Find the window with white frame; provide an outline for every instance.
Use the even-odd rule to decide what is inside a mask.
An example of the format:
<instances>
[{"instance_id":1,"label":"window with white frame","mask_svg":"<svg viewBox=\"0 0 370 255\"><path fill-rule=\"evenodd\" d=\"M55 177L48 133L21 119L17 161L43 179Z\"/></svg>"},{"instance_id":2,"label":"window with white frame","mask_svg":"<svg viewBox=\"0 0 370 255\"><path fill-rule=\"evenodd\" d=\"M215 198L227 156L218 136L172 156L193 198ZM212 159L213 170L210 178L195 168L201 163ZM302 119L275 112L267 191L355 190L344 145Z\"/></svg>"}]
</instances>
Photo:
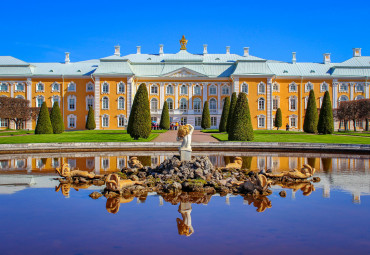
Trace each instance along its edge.
<instances>
[{"instance_id":1,"label":"window with white frame","mask_svg":"<svg viewBox=\"0 0 370 255\"><path fill-rule=\"evenodd\" d=\"M289 92L297 92L297 84L294 82L293 82L289 84Z\"/></svg>"},{"instance_id":2,"label":"window with white frame","mask_svg":"<svg viewBox=\"0 0 370 255\"><path fill-rule=\"evenodd\" d=\"M195 125L196 127L200 127L201 125L201 117L197 116L196 118L195 116Z\"/></svg>"},{"instance_id":3,"label":"window with white frame","mask_svg":"<svg viewBox=\"0 0 370 255\"><path fill-rule=\"evenodd\" d=\"M229 95L230 91L230 90L229 86L225 85L222 87L222 95Z\"/></svg>"},{"instance_id":4,"label":"window with white frame","mask_svg":"<svg viewBox=\"0 0 370 255\"><path fill-rule=\"evenodd\" d=\"M209 88L209 94L212 95L216 95L217 93L217 89L216 85L211 85Z\"/></svg>"},{"instance_id":5,"label":"window with white frame","mask_svg":"<svg viewBox=\"0 0 370 255\"><path fill-rule=\"evenodd\" d=\"M59 159L60 158L53 158L52 161L52 167L55 168L60 166Z\"/></svg>"},{"instance_id":6,"label":"window with white frame","mask_svg":"<svg viewBox=\"0 0 370 255\"><path fill-rule=\"evenodd\" d=\"M279 97L273 97L273 110L277 110L279 107Z\"/></svg>"},{"instance_id":7,"label":"window with white frame","mask_svg":"<svg viewBox=\"0 0 370 255\"><path fill-rule=\"evenodd\" d=\"M339 102L344 102L349 100L347 96L345 95L343 95L339 97L338 102L341 103Z\"/></svg>"},{"instance_id":8,"label":"window with white frame","mask_svg":"<svg viewBox=\"0 0 370 255\"><path fill-rule=\"evenodd\" d=\"M289 124L291 128L297 128L297 121L298 117L296 115L292 115L291 117L290 115L289 121L290 119L290 123Z\"/></svg>"},{"instance_id":9,"label":"window with white frame","mask_svg":"<svg viewBox=\"0 0 370 255\"><path fill-rule=\"evenodd\" d=\"M279 92L279 84L275 82L272 87L273 88L273 92Z\"/></svg>"},{"instance_id":10,"label":"window with white frame","mask_svg":"<svg viewBox=\"0 0 370 255\"><path fill-rule=\"evenodd\" d=\"M87 96L86 99L86 110L89 110L89 106L90 107L94 108L94 98L91 94L90 96Z\"/></svg>"},{"instance_id":11,"label":"window with white frame","mask_svg":"<svg viewBox=\"0 0 370 255\"><path fill-rule=\"evenodd\" d=\"M23 159L17 159L16 162L16 168L21 169L25 167L25 160Z\"/></svg>"},{"instance_id":12,"label":"window with white frame","mask_svg":"<svg viewBox=\"0 0 370 255\"><path fill-rule=\"evenodd\" d=\"M258 165L258 169L262 169L261 170L266 168L266 158L264 157L258 157L257 159Z\"/></svg>"},{"instance_id":13,"label":"window with white frame","mask_svg":"<svg viewBox=\"0 0 370 255\"><path fill-rule=\"evenodd\" d=\"M309 82L305 84L305 92L311 92L309 91L313 90L313 84L310 82Z\"/></svg>"},{"instance_id":14,"label":"window with white frame","mask_svg":"<svg viewBox=\"0 0 370 255\"><path fill-rule=\"evenodd\" d=\"M181 98L180 101L180 110L185 111L187 110L187 99L185 98Z\"/></svg>"},{"instance_id":15,"label":"window with white frame","mask_svg":"<svg viewBox=\"0 0 370 255\"><path fill-rule=\"evenodd\" d=\"M9 120L7 119L0 119L0 127L8 127L9 125Z\"/></svg>"},{"instance_id":16,"label":"window with white frame","mask_svg":"<svg viewBox=\"0 0 370 255\"><path fill-rule=\"evenodd\" d=\"M321 92L325 92L328 91L329 87L329 85L325 82L323 82L320 86L320 90Z\"/></svg>"},{"instance_id":17,"label":"window with white frame","mask_svg":"<svg viewBox=\"0 0 370 255\"><path fill-rule=\"evenodd\" d=\"M196 85L194 88L194 95L201 95L201 86L200 85Z\"/></svg>"},{"instance_id":18,"label":"window with white frame","mask_svg":"<svg viewBox=\"0 0 370 255\"><path fill-rule=\"evenodd\" d=\"M180 88L180 94L183 95L187 95L188 93L188 87L187 86L183 84Z\"/></svg>"},{"instance_id":19,"label":"window with white frame","mask_svg":"<svg viewBox=\"0 0 370 255\"><path fill-rule=\"evenodd\" d=\"M360 95L359 95L355 97L355 100L359 100L364 99L364 96Z\"/></svg>"},{"instance_id":20,"label":"window with white frame","mask_svg":"<svg viewBox=\"0 0 370 255\"><path fill-rule=\"evenodd\" d=\"M76 84L74 82L70 82L68 85L68 91L71 92L75 92L76 90Z\"/></svg>"},{"instance_id":21,"label":"window with white frame","mask_svg":"<svg viewBox=\"0 0 370 255\"><path fill-rule=\"evenodd\" d=\"M36 98L36 107L41 107L44 101L44 97L43 96L39 96L37 97Z\"/></svg>"},{"instance_id":22,"label":"window with white frame","mask_svg":"<svg viewBox=\"0 0 370 255\"><path fill-rule=\"evenodd\" d=\"M36 92L44 92L44 84L40 82L36 84Z\"/></svg>"},{"instance_id":23,"label":"window with white frame","mask_svg":"<svg viewBox=\"0 0 370 255\"><path fill-rule=\"evenodd\" d=\"M265 126L265 116L263 115L259 115L258 118L258 127L260 128L264 128Z\"/></svg>"},{"instance_id":24,"label":"window with white frame","mask_svg":"<svg viewBox=\"0 0 370 255\"><path fill-rule=\"evenodd\" d=\"M0 92L8 92L8 84L6 83L1 83L0 86Z\"/></svg>"},{"instance_id":25,"label":"window with white frame","mask_svg":"<svg viewBox=\"0 0 370 255\"><path fill-rule=\"evenodd\" d=\"M289 167L290 169L294 169L298 167L298 157L289 157Z\"/></svg>"},{"instance_id":26,"label":"window with white frame","mask_svg":"<svg viewBox=\"0 0 370 255\"><path fill-rule=\"evenodd\" d=\"M103 97L102 100L102 109L105 110L109 109L109 101L108 97Z\"/></svg>"},{"instance_id":27,"label":"window with white frame","mask_svg":"<svg viewBox=\"0 0 370 255\"><path fill-rule=\"evenodd\" d=\"M118 115L118 127L124 127L125 125L125 116L123 115Z\"/></svg>"},{"instance_id":28,"label":"window with white frame","mask_svg":"<svg viewBox=\"0 0 370 255\"><path fill-rule=\"evenodd\" d=\"M158 94L158 86L154 84L153 85L152 84L150 88L151 94L156 94L154 95Z\"/></svg>"},{"instance_id":29,"label":"window with white frame","mask_svg":"<svg viewBox=\"0 0 370 255\"><path fill-rule=\"evenodd\" d=\"M364 88L363 84L359 83L358 82L355 86L355 92L364 92Z\"/></svg>"},{"instance_id":30,"label":"window with white frame","mask_svg":"<svg viewBox=\"0 0 370 255\"><path fill-rule=\"evenodd\" d=\"M211 116L211 126L215 127L216 125L217 127L217 117L213 116L212 118Z\"/></svg>"},{"instance_id":31,"label":"window with white frame","mask_svg":"<svg viewBox=\"0 0 370 255\"><path fill-rule=\"evenodd\" d=\"M109 158L102 158L101 162L102 164L102 168L105 170L109 169Z\"/></svg>"},{"instance_id":32,"label":"window with white frame","mask_svg":"<svg viewBox=\"0 0 370 255\"><path fill-rule=\"evenodd\" d=\"M181 117L180 125L181 124L182 125L186 125L187 123L187 117Z\"/></svg>"},{"instance_id":33,"label":"window with white frame","mask_svg":"<svg viewBox=\"0 0 370 255\"><path fill-rule=\"evenodd\" d=\"M304 99L305 103L305 108L306 110L308 105L308 101L309 97L307 95Z\"/></svg>"},{"instance_id":34,"label":"window with white frame","mask_svg":"<svg viewBox=\"0 0 370 255\"><path fill-rule=\"evenodd\" d=\"M92 82L88 82L86 86L86 90L87 92L91 92L94 91L94 84Z\"/></svg>"},{"instance_id":35,"label":"window with white frame","mask_svg":"<svg viewBox=\"0 0 370 255\"><path fill-rule=\"evenodd\" d=\"M23 99L25 99L24 96L20 95L18 95L14 98Z\"/></svg>"},{"instance_id":36,"label":"window with white frame","mask_svg":"<svg viewBox=\"0 0 370 255\"><path fill-rule=\"evenodd\" d=\"M248 85L247 83L243 83L241 87L241 92L248 94L248 88L249 90Z\"/></svg>"},{"instance_id":37,"label":"window with white frame","mask_svg":"<svg viewBox=\"0 0 370 255\"><path fill-rule=\"evenodd\" d=\"M118 109L120 110L124 110L125 108L125 98L121 96L121 97L118 98Z\"/></svg>"},{"instance_id":38,"label":"window with white frame","mask_svg":"<svg viewBox=\"0 0 370 255\"><path fill-rule=\"evenodd\" d=\"M15 87L15 91L18 92L24 91L25 89L25 87L23 83L17 83Z\"/></svg>"},{"instance_id":39,"label":"window with white frame","mask_svg":"<svg viewBox=\"0 0 370 255\"><path fill-rule=\"evenodd\" d=\"M216 112L217 110L217 100L213 98L211 100L210 98L209 105L210 112Z\"/></svg>"},{"instance_id":40,"label":"window with white frame","mask_svg":"<svg viewBox=\"0 0 370 255\"><path fill-rule=\"evenodd\" d=\"M36 168L42 169L44 166L44 164L43 159L37 159L36 162Z\"/></svg>"},{"instance_id":41,"label":"window with white frame","mask_svg":"<svg viewBox=\"0 0 370 255\"><path fill-rule=\"evenodd\" d=\"M194 112L198 113L201 112L202 102L200 98L195 98L193 102L193 106Z\"/></svg>"},{"instance_id":42,"label":"window with white frame","mask_svg":"<svg viewBox=\"0 0 370 255\"><path fill-rule=\"evenodd\" d=\"M60 84L56 82L55 81L52 85L52 92L59 92L60 90Z\"/></svg>"},{"instance_id":43,"label":"window with white frame","mask_svg":"<svg viewBox=\"0 0 370 255\"><path fill-rule=\"evenodd\" d=\"M70 168L71 169L72 169L76 168L77 164L76 163L76 159L68 159L67 162Z\"/></svg>"},{"instance_id":44,"label":"window with white frame","mask_svg":"<svg viewBox=\"0 0 370 255\"><path fill-rule=\"evenodd\" d=\"M261 97L261 98L258 99L258 110L265 110L265 99Z\"/></svg>"},{"instance_id":45,"label":"window with white frame","mask_svg":"<svg viewBox=\"0 0 370 255\"><path fill-rule=\"evenodd\" d=\"M95 160L93 159L86 159L86 168L91 169L93 169L95 166Z\"/></svg>"},{"instance_id":46,"label":"window with white frame","mask_svg":"<svg viewBox=\"0 0 370 255\"><path fill-rule=\"evenodd\" d=\"M323 97L320 97L319 101L320 105L320 109L322 107Z\"/></svg>"},{"instance_id":47,"label":"window with white frame","mask_svg":"<svg viewBox=\"0 0 370 255\"><path fill-rule=\"evenodd\" d=\"M168 98L166 101L168 105L168 109L171 110L173 110L174 109L174 105L173 100L172 98Z\"/></svg>"},{"instance_id":48,"label":"window with white frame","mask_svg":"<svg viewBox=\"0 0 370 255\"><path fill-rule=\"evenodd\" d=\"M76 123L77 119L76 115L71 114L70 116L69 114L67 118L68 122L68 128L72 129L76 128Z\"/></svg>"},{"instance_id":49,"label":"window with white frame","mask_svg":"<svg viewBox=\"0 0 370 255\"><path fill-rule=\"evenodd\" d=\"M170 84L171 85L167 85L166 90L166 94L171 95L175 94L174 93L174 89L172 85Z\"/></svg>"},{"instance_id":50,"label":"window with white frame","mask_svg":"<svg viewBox=\"0 0 370 255\"><path fill-rule=\"evenodd\" d=\"M340 83L339 88L339 92L344 92L342 93L348 92L348 84L346 83Z\"/></svg>"},{"instance_id":51,"label":"window with white frame","mask_svg":"<svg viewBox=\"0 0 370 255\"><path fill-rule=\"evenodd\" d=\"M106 114L105 113L102 117L102 127L108 127L109 125L109 116Z\"/></svg>"},{"instance_id":52,"label":"window with white frame","mask_svg":"<svg viewBox=\"0 0 370 255\"><path fill-rule=\"evenodd\" d=\"M76 109L76 97L74 96L69 96L68 99L68 110L71 111L75 111Z\"/></svg>"},{"instance_id":53,"label":"window with white frame","mask_svg":"<svg viewBox=\"0 0 370 255\"><path fill-rule=\"evenodd\" d=\"M60 103L60 97L58 96L53 96L52 99L52 105L54 105L54 103L58 102L59 105Z\"/></svg>"},{"instance_id":54,"label":"window with white frame","mask_svg":"<svg viewBox=\"0 0 370 255\"><path fill-rule=\"evenodd\" d=\"M117 86L117 93L120 94L124 94L125 92L125 83L123 83L122 81L118 83Z\"/></svg>"},{"instance_id":55,"label":"window with white frame","mask_svg":"<svg viewBox=\"0 0 370 255\"><path fill-rule=\"evenodd\" d=\"M265 94L265 87L266 87L264 83L262 82L261 81L258 85L258 94Z\"/></svg>"},{"instance_id":56,"label":"window with white frame","mask_svg":"<svg viewBox=\"0 0 370 255\"><path fill-rule=\"evenodd\" d=\"M109 83L105 82L103 82L102 87L102 93L109 93Z\"/></svg>"},{"instance_id":57,"label":"window with white frame","mask_svg":"<svg viewBox=\"0 0 370 255\"><path fill-rule=\"evenodd\" d=\"M293 96L289 97L289 110L292 111L296 111L297 109L297 98L296 96Z\"/></svg>"},{"instance_id":58,"label":"window with white frame","mask_svg":"<svg viewBox=\"0 0 370 255\"><path fill-rule=\"evenodd\" d=\"M156 98L152 98L150 104L150 109L153 111L157 111L158 109L158 100Z\"/></svg>"}]
</instances>

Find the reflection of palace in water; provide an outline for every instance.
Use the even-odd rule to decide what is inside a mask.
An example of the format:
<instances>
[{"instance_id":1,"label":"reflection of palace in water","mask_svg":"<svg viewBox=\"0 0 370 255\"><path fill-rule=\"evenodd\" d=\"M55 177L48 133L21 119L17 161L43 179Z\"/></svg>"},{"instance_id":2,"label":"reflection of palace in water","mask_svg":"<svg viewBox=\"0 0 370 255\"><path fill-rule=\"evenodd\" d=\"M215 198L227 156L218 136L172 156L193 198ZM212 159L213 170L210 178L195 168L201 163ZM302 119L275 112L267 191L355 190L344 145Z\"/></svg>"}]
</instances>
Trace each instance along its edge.
<instances>
[{"instance_id":1,"label":"reflection of palace in water","mask_svg":"<svg viewBox=\"0 0 370 255\"><path fill-rule=\"evenodd\" d=\"M370 169L369 171L370 159L368 156L349 156L325 154L293 153L276 153L254 152L247 153L227 152L213 152L209 154L193 152L193 155L207 155L215 166L219 167L224 166L232 161L234 156L240 156L243 160L243 168L254 170L271 169L275 172L288 169L299 168L305 164L309 164L317 169L315 176L321 177L321 182L316 184L315 187L322 188L324 197L330 197L330 190L337 188L347 191L353 195L353 202L360 203L360 195L370 195ZM167 158L173 156L174 152L103 152L99 153L73 153L51 154L15 155L0 155L0 174L49 174L54 173L54 169L64 163L68 163L72 169L78 169L90 171L97 173L115 172L127 166L130 156L137 156L144 165L156 166Z\"/></svg>"}]
</instances>

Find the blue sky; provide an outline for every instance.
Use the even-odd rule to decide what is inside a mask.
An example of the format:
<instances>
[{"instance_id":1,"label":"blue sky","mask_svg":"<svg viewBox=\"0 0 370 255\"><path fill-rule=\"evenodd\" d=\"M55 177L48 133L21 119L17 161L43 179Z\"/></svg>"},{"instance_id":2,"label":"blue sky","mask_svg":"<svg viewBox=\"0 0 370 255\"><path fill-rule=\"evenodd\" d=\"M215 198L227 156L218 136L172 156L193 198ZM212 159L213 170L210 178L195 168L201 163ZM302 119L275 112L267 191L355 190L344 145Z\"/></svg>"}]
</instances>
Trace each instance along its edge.
<instances>
[{"instance_id":1,"label":"blue sky","mask_svg":"<svg viewBox=\"0 0 370 255\"><path fill-rule=\"evenodd\" d=\"M314 0L306 1L208 1L202 0L192 1L73 1L12 1L1 2L0 43L0 55L10 55L29 62L64 61L64 52L71 52L71 62L111 56L117 43L121 46L121 55L136 53L136 46L142 46L142 53L158 53L160 43L164 44L164 53L176 53L179 49L179 40L183 33L188 40L188 51L192 53L202 53L202 44L208 44L208 53L225 53L225 46L231 46L231 53L242 54L245 46L250 46L250 54L262 58L286 61L291 61L291 51L296 51L298 62L321 62L323 53L332 53L332 62L341 62L351 57L353 47L361 47L363 55L370 55L370 1L318 1Z\"/></svg>"}]
</instances>

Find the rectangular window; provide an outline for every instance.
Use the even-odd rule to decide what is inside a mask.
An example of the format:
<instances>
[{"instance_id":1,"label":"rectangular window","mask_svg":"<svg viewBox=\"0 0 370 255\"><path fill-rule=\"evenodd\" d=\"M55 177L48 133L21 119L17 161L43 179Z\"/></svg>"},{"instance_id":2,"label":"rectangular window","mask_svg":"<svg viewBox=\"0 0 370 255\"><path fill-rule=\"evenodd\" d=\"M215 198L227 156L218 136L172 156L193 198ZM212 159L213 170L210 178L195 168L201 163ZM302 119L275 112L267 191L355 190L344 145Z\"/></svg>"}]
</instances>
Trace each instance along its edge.
<instances>
[{"instance_id":1,"label":"rectangular window","mask_svg":"<svg viewBox=\"0 0 370 255\"><path fill-rule=\"evenodd\" d=\"M296 120L298 119L294 118L290 118L290 127L297 127L297 123Z\"/></svg>"},{"instance_id":2,"label":"rectangular window","mask_svg":"<svg viewBox=\"0 0 370 255\"><path fill-rule=\"evenodd\" d=\"M87 101L87 109L89 109L89 107L93 107L94 105L94 99L92 98L88 98Z\"/></svg>"},{"instance_id":3,"label":"rectangular window","mask_svg":"<svg viewBox=\"0 0 370 255\"><path fill-rule=\"evenodd\" d=\"M105 170L109 168L109 159L108 158L104 158L103 160L102 158L102 168Z\"/></svg>"},{"instance_id":4,"label":"rectangular window","mask_svg":"<svg viewBox=\"0 0 370 255\"><path fill-rule=\"evenodd\" d=\"M75 128L76 126L76 121L74 117L70 117L72 118L69 118L69 128Z\"/></svg>"},{"instance_id":5,"label":"rectangular window","mask_svg":"<svg viewBox=\"0 0 370 255\"><path fill-rule=\"evenodd\" d=\"M71 169L76 168L76 159L68 159L68 161L67 161Z\"/></svg>"},{"instance_id":6,"label":"rectangular window","mask_svg":"<svg viewBox=\"0 0 370 255\"><path fill-rule=\"evenodd\" d=\"M217 117L211 117L211 126L217 126Z\"/></svg>"},{"instance_id":7,"label":"rectangular window","mask_svg":"<svg viewBox=\"0 0 370 255\"><path fill-rule=\"evenodd\" d=\"M278 108L278 100L279 99L275 98L273 100L273 110L277 110Z\"/></svg>"},{"instance_id":8,"label":"rectangular window","mask_svg":"<svg viewBox=\"0 0 370 255\"><path fill-rule=\"evenodd\" d=\"M182 117L181 119L181 123L180 124L182 125L186 125L187 123L187 117Z\"/></svg>"},{"instance_id":9,"label":"rectangular window","mask_svg":"<svg viewBox=\"0 0 370 255\"><path fill-rule=\"evenodd\" d=\"M0 119L0 127L8 127L9 122L8 119Z\"/></svg>"},{"instance_id":10,"label":"rectangular window","mask_svg":"<svg viewBox=\"0 0 370 255\"><path fill-rule=\"evenodd\" d=\"M124 127L124 123L125 125L124 121L124 117L122 116L121 115L118 119L118 126L120 127Z\"/></svg>"},{"instance_id":11,"label":"rectangular window","mask_svg":"<svg viewBox=\"0 0 370 255\"><path fill-rule=\"evenodd\" d=\"M108 123L109 121L108 116L107 118L106 116L102 118L102 127L108 127Z\"/></svg>"},{"instance_id":12,"label":"rectangular window","mask_svg":"<svg viewBox=\"0 0 370 255\"><path fill-rule=\"evenodd\" d=\"M70 98L68 104L69 102L68 107L69 105L69 110L75 110L75 99L74 98Z\"/></svg>"},{"instance_id":13,"label":"rectangular window","mask_svg":"<svg viewBox=\"0 0 370 255\"><path fill-rule=\"evenodd\" d=\"M260 116L258 119L258 127L260 128L264 128L265 126L265 117L264 116Z\"/></svg>"},{"instance_id":14,"label":"rectangular window","mask_svg":"<svg viewBox=\"0 0 370 255\"><path fill-rule=\"evenodd\" d=\"M125 167L126 166L125 161L125 159L123 158L119 158L118 161L118 169L121 169Z\"/></svg>"},{"instance_id":15,"label":"rectangular window","mask_svg":"<svg viewBox=\"0 0 370 255\"><path fill-rule=\"evenodd\" d=\"M200 125L201 127L201 117L195 117L195 126L199 127Z\"/></svg>"}]
</instances>

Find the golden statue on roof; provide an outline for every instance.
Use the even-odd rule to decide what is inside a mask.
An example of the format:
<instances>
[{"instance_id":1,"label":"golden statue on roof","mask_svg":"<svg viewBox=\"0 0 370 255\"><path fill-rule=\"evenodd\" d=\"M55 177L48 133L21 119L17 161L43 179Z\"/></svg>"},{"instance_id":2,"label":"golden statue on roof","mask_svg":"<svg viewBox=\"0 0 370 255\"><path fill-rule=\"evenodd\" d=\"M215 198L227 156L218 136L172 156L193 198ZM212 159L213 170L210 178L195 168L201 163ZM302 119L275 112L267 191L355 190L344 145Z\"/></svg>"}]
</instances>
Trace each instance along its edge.
<instances>
[{"instance_id":1,"label":"golden statue on roof","mask_svg":"<svg viewBox=\"0 0 370 255\"><path fill-rule=\"evenodd\" d=\"M186 45L188 41L189 40L186 40L184 35L183 34L181 41L180 39L180 43L181 47L180 50L186 50L187 48L186 49Z\"/></svg>"}]
</instances>

